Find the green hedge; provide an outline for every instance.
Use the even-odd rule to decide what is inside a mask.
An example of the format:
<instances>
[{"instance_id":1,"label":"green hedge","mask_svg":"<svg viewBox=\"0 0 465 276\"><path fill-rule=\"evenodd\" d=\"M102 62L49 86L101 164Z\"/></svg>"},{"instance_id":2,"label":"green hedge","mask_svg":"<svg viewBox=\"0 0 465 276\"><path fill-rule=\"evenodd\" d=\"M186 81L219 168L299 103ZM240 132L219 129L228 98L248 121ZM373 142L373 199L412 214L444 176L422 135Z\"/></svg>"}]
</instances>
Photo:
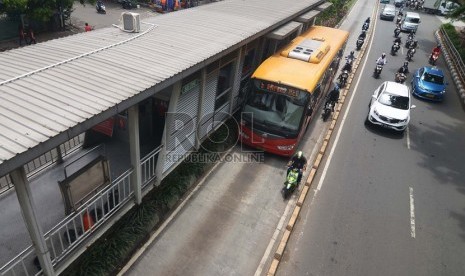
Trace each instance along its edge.
<instances>
[{"instance_id":1,"label":"green hedge","mask_svg":"<svg viewBox=\"0 0 465 276\"><path fill-rule=\"evenodd\" d=\"M90 247L70 266L61 275L105 275L114 274L119 271L135 251L148 239L150 234L163 220L169 212L169 211L188 190L195 181L214 165L213 163L197 163L183 162L174 170L161 182L160 186L155 188L148 194L144 197L143 201L139 206L135 206L116 223L97 241ZM227 150L234 145L237 139L238 126L235 119L230 119L216 131L203 143L201 148L197 153L222 152Z\"/></svg>"},{"instance_id":2,"label":"green hedge","mask_svg":"<svg viewBox=\"0 0 465 276\"><path fill-rule=\"evenodd\" d=\"M320 25L330 27L335 27L340 21L347 13L349 9L357 0L329 0L333 5L318 15L316 21L316 25Z\"/></svg>"},{"instance_id":3,"label":"green hedge","mask_svg":"<svg viewBox=\"0 0 465 276\"><path fill-rule=\"evenodd\" d=\"M445 31L450 39L452 43L459 53L461 57L462 61L465 61L465 42L463 38L461 38L459 34L453 25L449 23L445 24L443 24L442 27Z\"/></svg>"}]
</instances>

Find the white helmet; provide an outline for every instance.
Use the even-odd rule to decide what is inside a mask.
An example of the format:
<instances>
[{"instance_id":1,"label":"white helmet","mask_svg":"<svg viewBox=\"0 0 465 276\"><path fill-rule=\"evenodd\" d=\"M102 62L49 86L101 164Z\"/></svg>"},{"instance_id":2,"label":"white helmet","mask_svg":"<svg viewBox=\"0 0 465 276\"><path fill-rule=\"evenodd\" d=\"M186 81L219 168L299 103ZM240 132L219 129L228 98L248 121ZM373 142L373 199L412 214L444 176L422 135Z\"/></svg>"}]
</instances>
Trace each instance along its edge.
<instances>
[{"instance_id":1,"label":"white helmet","mask_svg":"<svg viewBox=\"0 0 465 276\"><path fill-rule=\"evenodd\" d=\"M302 151L298 151L297 156L299 158L301 158L303 154Z\"/></svg>"}]
</instances>

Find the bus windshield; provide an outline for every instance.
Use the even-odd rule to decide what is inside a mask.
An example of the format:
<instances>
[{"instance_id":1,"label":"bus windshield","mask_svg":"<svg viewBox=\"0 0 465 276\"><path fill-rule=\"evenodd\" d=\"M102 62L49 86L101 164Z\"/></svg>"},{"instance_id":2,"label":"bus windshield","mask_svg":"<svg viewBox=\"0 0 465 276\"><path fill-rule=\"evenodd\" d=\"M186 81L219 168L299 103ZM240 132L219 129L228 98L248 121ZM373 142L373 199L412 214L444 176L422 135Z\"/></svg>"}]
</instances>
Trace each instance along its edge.
<instances>
[{"instance_id":1,"label":"bus windshield","mask_svg":"<svg viewBox=\"0 0 465 276\"><path fill-rule=\"evenodd\" d=\"M254 124L260 125L273 133L273 129L279 132L293 133L294 134L299 132L299 129L307 101L310 95L304 91L274 83L260 80L254 80L253 87L243 110L244 113L242 117L249 122L253 119Z\"/></svg>"}]
</instances>

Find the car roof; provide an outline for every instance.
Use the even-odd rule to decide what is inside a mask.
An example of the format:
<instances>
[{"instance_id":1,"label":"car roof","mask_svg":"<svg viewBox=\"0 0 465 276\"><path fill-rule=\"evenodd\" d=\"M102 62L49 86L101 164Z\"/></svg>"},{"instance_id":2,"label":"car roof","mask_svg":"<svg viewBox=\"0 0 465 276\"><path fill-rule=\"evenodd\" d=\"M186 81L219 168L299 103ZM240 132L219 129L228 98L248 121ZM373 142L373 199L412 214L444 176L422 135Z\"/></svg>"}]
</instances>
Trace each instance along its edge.
<instances>
[{"instance_id":1,"label":"car roof","mask_svg":"<svg viewBox=\"0 0 465 276\"><path fill-rule=\"evenodd\" d=\"M409 97L409 90L407 86L406 85L391 81L386 81L385 84L386 85L385 90L387 92L394 95Z\"/></svg>"},{"instance_id":2,"label":"car roof","mask_svg":"<svg viewBox=\"0 0 465 276\"><path fill-rule=\"evenodd\" d=\"M387 4L384 6L384 10L388 9L392 9L395 10L395 6L391 4Z\"/></svg>"},{"instance_id":3,"label":"car roof","mask_svg":"<svg viewBox=\"0 0 465 276\"><path fill-rule=\"evenodd\" d=\"M435 75L440 76L444 76L444 74L442 70L443 69L441 69L437 67L426 66L424 67L423 67L425 72Z\"/></svg>"},{"instance_id":4,"label":"car roof","mask_svg":"<svg viewBox=\"0 0 465 276\"><path fill-rule=\"evenodd\" d=\"M420 15L418 13L412 12L407 12L406 15L406 17L420 18Z\"/></svg>"}]
</instances>

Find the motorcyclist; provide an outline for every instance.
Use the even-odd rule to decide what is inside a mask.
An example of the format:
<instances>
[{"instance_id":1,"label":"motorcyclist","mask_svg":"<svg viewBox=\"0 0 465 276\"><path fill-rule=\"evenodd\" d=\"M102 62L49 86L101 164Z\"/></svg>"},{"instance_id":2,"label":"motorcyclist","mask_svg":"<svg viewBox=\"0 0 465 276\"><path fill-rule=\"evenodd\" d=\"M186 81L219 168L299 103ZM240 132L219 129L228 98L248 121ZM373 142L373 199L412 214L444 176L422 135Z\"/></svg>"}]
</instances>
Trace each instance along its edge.
<instances>
[{"instance_id":1,"label":"motorcyclist","mask_svg":"<svg viewBox=\"0 0 465 276\"><path fill-rule=\"evenodd\" d=\"M377 65L385 65L387 62L386 55L384 52L381 56L381 57L378 58L376 62Z\"/></svg>"},{"instance_id":2,"label":"motorcyclist","mask_svg":"<svg viewBox=\"0 0 465 276\"><path fill-rule=\"evenodd\" d=\"M396 43L396 42L399 43L400 46L402 43L400 34L393 42Z\"/></svg>"},{"instance_id":3,"label":"motorcyclist","mask_svg":"<svg viewBox=\"0 0 465 276\"><path fill-rule=\"evenodd\" d=\"M398 73L408 74L409 72L408 66L408 62L406 60L403 65L397 70L397 74Z\"/></svg>"},{"instance_id":4,"label":"motorcyclist","mask_svg":"<svg viewBox=\"0 0 465 276\"><path fill-rule=\"evenodd\" d=\"M334 88L328 93L325 104L325 108L328 104L332 103L332 111L334 111L334 107L337 102L338 102L340 94L340 87L336 84Z\"/></svg>"},{"instance_id":5,"label":"motorcyclist","mask_svg":"<svg viewBox=\"0 0 465 276\"><path fill-rule=\"evenodd\" d=\"M359 37L357 38L362 39L364 40L366 37L366 32L364 29L359 36Z\"/></svg>"},{"instance_id":6,"label":"motorcyclist","mask_svg":"<svg viewBox=\"0 0 465 276\"><path fill-rule=\"evenodd\" d=\"M400 26L396 26L395 30L394 31L394 35L395 35L399 36L401 31L401 30Z\"/></svg>"},{"instance_id":7,"label":"motorcyclist","mask_svg":"<svg viewBox=\"0 0 465 276\"><path fill-rule=\"evenodd\" d=\"M418 40L415 40L411 43L410 48L412 48L416 49L418 46Z\"/></svg>"},{"instance_id":8,"label":"motorcyclist","mask_svg":"<svg viewBox=\"0 0 465 276\"><path fill-rule=\"evenodd\" d=\"M343 70L341 74L339 75L338 79L341 84L343 78L345 78L347 80L349 75L349 71L347 70Z\"/></svg>"},{"instance_id":9,"label":"motorcyclist","mask_svg":"<svg viewBox=\"0 0 465 276\"><path fill-rule=\"evenodd\" d=\"M302 176L304 170L305 172L307 164L307 160L303 155L302 151L298 151L291 159L288 163L288 168L286 176L287 175L288 175L290 171L294 168L297 168L299 171L297 182L298 183L300 183Z\"/></svg>"},{"instance_id":10,"label":"motorcyclist","mask_svg":"<svg viewBox=\"0 0 465 276\"><path fill-rule=\"evenodd\" d=\"M365 21L365 23L368 23L369 25L370 21L370 17L368 17Z\"/></svg>"},{"instance_id":11,"label":"motorcyclist","mask_svg":"<svg viewBox=\"0 0 465 276\"><path fill-rule=\"evenodd\" d=\"M345 64L342 69L342 71L347 71L351 72L352 68L352 63L349 62L349 59Z\"/></svg>"},{"instance_id":12,"label":"motorcyclist","mask_svg":"<svg viewBox=\"0 0 465 276\"><path fill-rule=\"evenodd\" d=\"M355 54L354 51L351 51L347 57L346 55L346 59L349 63L349 59L351 64L355 58Z\"/></svg>"},{"instance_id":13,"label":"motorcyclist","mask_svg":"<svg viewBox=\"0 0 465 276\"><path fill-rule=\"evenodd\" d=\"M96 5L98 11L102 11L102 7L103 3L101 0L97 0Z\"/></svg>"},{"instance_id":14,"label":"motorcyclist","mask_svg":"<svg viewBox=\"0 0 465 276\"><path fill-rule=\"evenodd\" d=\"M441 52L441 45L438 44L434 49L433 47L432 54L432 55L436 55L439 56Z\"/></svg>"}]
</instances>

